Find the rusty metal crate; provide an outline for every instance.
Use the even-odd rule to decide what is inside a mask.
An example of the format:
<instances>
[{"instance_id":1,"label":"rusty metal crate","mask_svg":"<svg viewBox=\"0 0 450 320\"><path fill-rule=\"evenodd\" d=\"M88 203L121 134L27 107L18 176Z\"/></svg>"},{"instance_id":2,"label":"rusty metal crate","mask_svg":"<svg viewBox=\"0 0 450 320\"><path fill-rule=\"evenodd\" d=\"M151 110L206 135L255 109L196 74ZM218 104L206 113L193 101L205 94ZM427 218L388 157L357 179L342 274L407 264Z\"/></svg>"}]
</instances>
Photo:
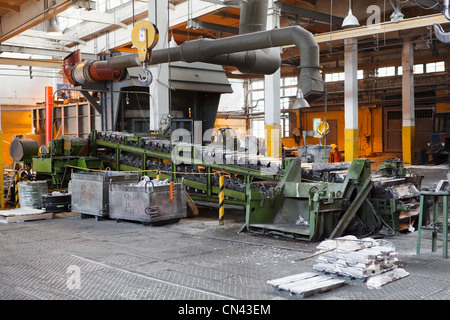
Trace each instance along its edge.
<instances>
[{"instance_id":1,"label":"rusty metal crate","mask_svg":"<svg viewBox=\"0 0 450 320\"><path fill-rule=\"evenodd\" d=\"M141 178L140 174L120 172L102 171L104 172L90 172L72 173L71 178L70 190L72 195L71 202L71 209L73 212L77 212L81 215L85 214L103 218L108 217L109 211L109 187L110 183L117 183L115 184L138 182Z\"/></svg>"},{"instance_id":2,"label":"rusty metal crate","mask_svg":"<svg viewBox=\"0 0 450 320\"><path fill-rule=\"evenodd\" d=\"M110 201L109 208L109 215L110 219L136 221L141 222L145 225L159 225L177 222L182 218L187 216L187 209L185 189L183 183L171 183L162 185L158 185L149 180L143 183L121 184L110 183L109 196Z\"/></svg>"}]
</instances>

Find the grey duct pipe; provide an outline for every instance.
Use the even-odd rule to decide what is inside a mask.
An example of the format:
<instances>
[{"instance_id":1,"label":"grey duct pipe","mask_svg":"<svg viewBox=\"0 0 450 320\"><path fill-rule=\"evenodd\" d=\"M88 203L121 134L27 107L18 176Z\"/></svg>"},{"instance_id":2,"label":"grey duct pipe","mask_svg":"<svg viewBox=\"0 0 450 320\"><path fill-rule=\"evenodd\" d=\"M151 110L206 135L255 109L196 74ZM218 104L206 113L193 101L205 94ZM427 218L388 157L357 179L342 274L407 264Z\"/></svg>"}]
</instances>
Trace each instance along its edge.
<instances>
[{"instance_id":1,"label":"grey duct pipe","mask_svg":"<svg viewBox=\"0 0 450 320\"><path fill-rule=\"evenodd\" d=\"M440 24L434 24L434 29L436 37L438 40L444 43L450 43L450 34L449 32L445 32ZM450 0L443 0L443 13L446 18L446 19L450 21Z\"/></svg>"},{"instance_id":2,"label":"grey duct pipe","mask_svg":"<svg viewBox=\"0 0 450 320\"><path fill-rule=\"evenodd\" d=\"M185 42L180 46L153 51L150 65L180 61L189 62L202 62L214 64L234 66L244 73L272 74L281 67L281 57L278 47L289 45L295 45L299 48L301 55L299 90L301 89L305 98L311 102L322 96L324 92L324 85L320 71L319 46L310 32L298 26L293 27L281 28L265 31L266 27L268 4L267 0L247 0L241 7L240 35L232 37L219 39L202 39ZM108 60L108 64L111 69L120 69L139 66L142 64L137 54L112 57Z\"/></svg>"},{"instance_id":3,"label":"grey duct pipe","mask_svg":"<svg viewBox=\"0 0 450 320\"><path fill-rule=\"evenodd\" d=\"M448 20L450 20L450 0L443 0L443 13L447 19Z\"/></svg>"},{"instance_id":4,"label":"grey duct pipe","mask_svg":"<svg viewBox=\"0 0 450 320\"><path fill-rule=\"evenodd\" d=\"M202 62L234 66L244 73L250 73L273 74L281 65L281 57L278 53L256 50L296 44L300 51L300 66L301 72L299 84L306 99L311 102L323 95L324 91L324 85L320 71L319 46L310 32L298 26L294 26L240 35L228 38L214 39L202 39L185 42L180 46L153 51L151 65L178 61L191 62ZM113 69L133 67L141 65L137 54L114 57L108 60L109 66Z\"/></svg>"}]
</instances>

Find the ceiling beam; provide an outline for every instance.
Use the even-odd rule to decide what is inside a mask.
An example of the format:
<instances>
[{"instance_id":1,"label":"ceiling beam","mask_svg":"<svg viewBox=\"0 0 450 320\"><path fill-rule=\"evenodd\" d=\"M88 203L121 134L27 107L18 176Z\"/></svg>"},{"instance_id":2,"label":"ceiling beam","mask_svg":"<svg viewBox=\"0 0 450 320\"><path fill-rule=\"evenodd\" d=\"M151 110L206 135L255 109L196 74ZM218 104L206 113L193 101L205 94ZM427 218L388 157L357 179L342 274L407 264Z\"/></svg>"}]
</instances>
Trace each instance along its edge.
<instances>
[{"instance_id":1,"label":"ceiling beam","mask_svg":"<svg viewBox=\"0 0 450 320\"><path fill-rule=\"evenodd\" d=\"M391 32L414 29L416 28L427 27L436 23L439 24L443 24L450 23L450 21L446 19L444 15L440 14L434 14L436 15L431 15L420 17L405 19L398 22L387 22L372 26L365 26L331 32L323 33L315 35L315 38L318 43L327 43L333 41L343 40L349 38L356 38Z\"/></svg>"},{"instance_id":2,"label":"ceiling beam","mask_svg":"<svg viewBox=\"0 0 450 320\"><path fill-rule=\"evenodd\" d=\"M344 18L333 16L316 11L302 8L279 3L278 5L282 12L283 12L296 15L304 18L308 18L320 21L326 22L330 22L337 25L342 25Z\"/></svg>"},{"instance_id":3,"label":"ceiling beam","mask_svg":"<svg viewBox=\"0 0 450 320\"><path fill-rule=\"evenodd\" d=\"M4 58L0 57L0 65L6 65L25 66L40 67L44 68L61 69L62 67L62 62L60 61L43 60L37 59L28 59L8 58Z\"/></svg>"},{"instance_id":4,"label":"ceiling beam","mask_svg":"<svg viewBox=\"0 0 450 320\"><path fill-rule=\"evenodd\" d=\"M114 25L124 28L127 28L127 25L123 23L116 17L112 14L95 11L78 10L74 10L69 13L65 12L58 14L58 17L70 18L75 19L92 22L103 24Z\"/></svg>"},{"instance_id":5,"label":"ceiling beam","mask_svg":"<svg viewBox=\"0 0 450 320\"><path fill-rule=\"evenodd\" d=\"M190 23L190 26L195 29L202 29L228 33L236 35L239 34L239 28L232 27L208 22L201 21L197 19L193 19Z\"/></svg>"},{"instance_id":6,"label":"ceiling beam","mask_svg":"<svg viewBox=\"0 0 450 320\"><path fill-rule=\"evenodd\" d=\"M45 32L43 31L31 30L31 29L25 31L21 33L21 35L36 38L41 38L45 39L61 41L70 42L76 42L80 44L86 44L86 42L78 38L62 34L63 35L49 35Z\"/></svg>"},{"instance_id":7,"label":"ceiling beam","mask_svg":"<svg viewBox=\"0 0 450 320\"><path fill-rule=\"evenodd\" d=\"M64 58L72 52L72 50L64 50L50 49L30 47L21 46L4 44L0 44L0 53L3 52L13 53L26 54L35 55L50 56L58 58ZM94 60L98 57L92 54L88 54L81 52L81 58L88 60Z\"/></svg>"},{"instance_id":8,"label":"ceiling beam","mask_svg":"<svg viewBox=\"0 0 450 320\"><path fill-rule=\"evenodd\" d=\"M0 42L1 43L47 20L55 14L58 14L64 11L72 5L72 0L55 0L55 4L50 8L45 8L44 1L29 1L20 6L20 14L13 12L9 12L1 17Z\"/></svg>"},{"instance_id":9,"label":"ceiling beam","mask_svg":"<svg viewBox=\"0 0 450 320\"><path fill-rule=\"evenodd\" d=\"M0 9L5 9L9 11L11 11L15 13L20 13L20 7L18 6L2 3L0 3Z\"/></svg>"}]
</instances>

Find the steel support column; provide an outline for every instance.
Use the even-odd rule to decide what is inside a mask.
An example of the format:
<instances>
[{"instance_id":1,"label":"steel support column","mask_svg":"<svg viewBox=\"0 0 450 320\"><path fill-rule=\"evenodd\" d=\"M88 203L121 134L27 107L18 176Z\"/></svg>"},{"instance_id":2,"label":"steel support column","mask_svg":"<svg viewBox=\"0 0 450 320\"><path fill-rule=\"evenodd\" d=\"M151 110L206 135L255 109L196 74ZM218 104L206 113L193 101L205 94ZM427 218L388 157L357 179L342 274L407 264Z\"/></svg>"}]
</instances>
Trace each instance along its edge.
<instances>
[{"instance_id":1,"label":"steel support column","mask_svg":"<svg viewBox=\"0 0 450 320\"><path fill-rule=\"evenodd\" d=\"M352 38L344 40L345 48L345 104L345 161L350 162L359 157L358 123L358 81L357 77L358 63L357 40L356 38Z\"/></svg>"},{"instance_id":2,"label":"steel support column","mask_svg":"<svg viewBox=\"0 0 450 320\"><path fill-rule=\"evenodd\" d=\"M282 152L282 140L281 116L280 95L281 73L279 68L275 73L265 76L265 135L267 150L266 154L268 157L281 158ZM280 26L279 17L276 5L274 4L272 0L269 0L267 18L267 30L270 30Z\"/></svg>"},{"instance_id":3,"label":"steel support column","mask_svg":"<svg viewBox=\"0 0 450 320\"><path fill-rule=\"evenodd\" d=\"M408 38L404 40L402 55L402 120L402 140L403 162L406 164L413 164L414 158L414 149L415 127L415 112L413 68L414 62L414 53L413 42Z\"/></svg>"},{"instance_id":4,"label":"steel support column","mask_svg":"<svg viewBox=\"0 0 450 320\"><path fill-rule=\"evenodd\" d=\"M154 77L154 79L149 88L151 94L150 105L150 130L157 131L167 124L161 124L161 121L165 115L169 114L170 108L170 85L169 74L170 60L169 63L164 63L153 66L150 69ZM159 40L155 48L155 50L168 48L169 39L168 20L168 2L164 1L150 0L148 3L148 17L149 21L156 25L159 32Z\"/></svg>"}]
</instances>

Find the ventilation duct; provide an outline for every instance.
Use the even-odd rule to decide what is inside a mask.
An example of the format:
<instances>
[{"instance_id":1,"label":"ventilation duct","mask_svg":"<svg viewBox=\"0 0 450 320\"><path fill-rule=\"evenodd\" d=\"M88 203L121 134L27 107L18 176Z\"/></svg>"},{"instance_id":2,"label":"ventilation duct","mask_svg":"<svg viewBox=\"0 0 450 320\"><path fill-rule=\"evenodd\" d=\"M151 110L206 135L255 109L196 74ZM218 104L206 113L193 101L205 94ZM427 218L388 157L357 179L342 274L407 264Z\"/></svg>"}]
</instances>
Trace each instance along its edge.
<instances>
[{"instance_id":1,"label":"ventilation duct","mask_svg":"<svg viewBox=\"0 0 450 320\"><path fill-rule=\"evenodd\" d=\"M202 62L221 65L235 66L243 73L272 74L281 67L281 57L278 47L292 45L296 45L300 52L300 76L299 87L303 92L305 98L310 102L322 96L324 92L324 85L320 71L319 46L310 32L298 26L274 29L266 31L267 11L268 7L267 0L248 0L242 4L241 10L240 35L227 38L215 39L200 39L186 42L179 46L157 50L153 50L150 65L180 61L189 62ZM110 69L118 70L142 65L137 54L116 56L105 61ZM88 72L90 68L85 67L85 81L89 82Z\"/></svg>"}]
</instances>

